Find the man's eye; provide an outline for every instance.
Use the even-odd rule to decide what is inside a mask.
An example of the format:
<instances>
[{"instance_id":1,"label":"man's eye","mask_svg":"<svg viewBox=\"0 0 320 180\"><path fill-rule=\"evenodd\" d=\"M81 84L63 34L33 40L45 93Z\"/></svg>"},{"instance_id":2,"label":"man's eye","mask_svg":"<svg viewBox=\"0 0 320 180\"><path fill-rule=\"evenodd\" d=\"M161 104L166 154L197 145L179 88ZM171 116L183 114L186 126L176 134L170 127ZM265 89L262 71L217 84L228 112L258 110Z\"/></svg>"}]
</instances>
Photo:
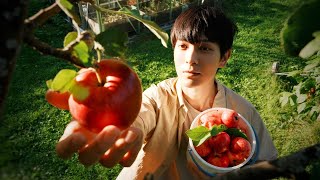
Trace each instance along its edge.
<instances>
[{"instance_id":1,"label":"man's eye","mask_svg":"<svg viewBox=\"0 0 320 180\"><path fill-rule=\"evenodd\" d=\"M186 45L182 44L177 46L181 49L186 49L188 47Z\"/></svg>"},{"instance_id":2,"label":"man's eye","mask_svg":"<svg viewBox=\"0 0 320 180\"><path fill-rule=\"evenodd\" d=\"M202 51L211 51L211 48L203 46L202 46L198 48Z\"/></svg>"}]
</instances>

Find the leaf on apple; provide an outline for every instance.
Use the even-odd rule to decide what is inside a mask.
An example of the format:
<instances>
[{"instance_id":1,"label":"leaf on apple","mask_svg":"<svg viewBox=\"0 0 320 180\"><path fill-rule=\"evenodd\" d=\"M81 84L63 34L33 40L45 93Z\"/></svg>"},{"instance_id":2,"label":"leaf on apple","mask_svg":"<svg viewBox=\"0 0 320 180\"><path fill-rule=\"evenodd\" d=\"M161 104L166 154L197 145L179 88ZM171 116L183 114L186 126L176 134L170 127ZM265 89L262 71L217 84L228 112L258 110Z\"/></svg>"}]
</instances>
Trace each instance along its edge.
<instances>
[{"instance_id":1,"label":"leaf on apple","mask_svg":"<svg viewBox=\"0 0 320 180\"><path fill-rule=\"evenodd\" d=\"M128 34L115 28L110 28L102 32L96 36L95 40L101 44L104 48L107 55L115 57L124 57L124 55L127 49L128 35Z\"/></svg>"},{"instance_id":2,"label":"leaf on apple","mask_svg":"<svg viewBox=\"0 0 320 180\"><path fill-rule=\"evenodd\" d=\"M89 89L86 87L80 86L82 85L75 84L71 87L70 91L75 99L79 100L80 101L85 100L89 95Z\"/></svg>"},{"instance_id":3,"label":"leaf on apple","mask_svg":"<svg viewBox=\"0 0 320 180\"><path fill-rule=\"evenodd\" d=\"M215 136L221 132L222 132L228 129L226 125L222 124L218 125L213 125L211 131L210 130L211 136Z\"/></svg>"},{"instance_id":4,"label":"leaf on apple","mask_svg":"<svg viewBox=\"0 0 320 180\"><path fill-rule=\"evenodd\" d=\"M71 3L67 0L58 0L56 1L59 6L66 14L68 16L72 19L78 24L81 24L81 21L79 17L76 12L76 7Z\"/></svg>"},{"instance_id":5,"label":"leaf on apple","mask_svg":"<svg viewBox=\"0 0 320 180\"><path fill-rule=\"evenodd\" d=\"M224 131L230 135L230 136L241 137L247 140L248 140L248 138L246 134L239 129L237 128L229 128L226 130Z\"/></svg>"},{"instance_id":6,"label":"leaf on apple","mask_svg":"<svg viewBox=\"0 0 320 180\"><path fill-rule=\"evenodd\" d=\"M65 92L70 90L70 89L74 84L74 78L76 77L77 73L75 70L65 69L61 69L54 78L53 80L49 80L46 82L49 89L51 89L55 91L59 91L61 93Z\"/></svg>"},{"instance_id":7,"label":"leaf on apple","mask_svg":"<svg viewBox=\"0 0 320 180\"><path fill-rule=\"evenodd\" d=\"M187 130L186 132L187 136L193 140L194 141L199 141L203 138L207 136L208 133L210 136L210 131L207 127L203 126L198 126L192 129Z\"/></svg>"},{"instance_id":8,"label":"leaf on apple","mask_svg":"<svg viewBox=\"0 0 320 180\"><path fill-rule=\"evenodd\" d=\"M195 146L199 146L209 138L216 135L221 132L225 131L227 128L228 127L223 124L219 124L221 125L214 125L211 130L204 126L198 126L192 129L187 130L186 133L189 138L192 139Z\"/></svg>"}]
</instances>

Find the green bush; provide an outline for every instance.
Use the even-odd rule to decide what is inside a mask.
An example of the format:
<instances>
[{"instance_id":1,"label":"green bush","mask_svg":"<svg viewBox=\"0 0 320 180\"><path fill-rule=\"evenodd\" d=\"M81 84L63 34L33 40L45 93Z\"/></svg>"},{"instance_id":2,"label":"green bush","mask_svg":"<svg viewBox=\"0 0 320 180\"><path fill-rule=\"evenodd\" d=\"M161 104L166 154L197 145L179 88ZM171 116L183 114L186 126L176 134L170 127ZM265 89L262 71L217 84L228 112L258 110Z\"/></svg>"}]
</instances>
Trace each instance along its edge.
<instances>
[{"instance_id":1,"label":"green bush","mask_svg":"<svg viewBox=\"0 0 320 180\"><path fill-rule=\"evenodd\" d=\"M320 29L320 0L316 0L307 3L303 3L297 10L290 15L285 23L283 28L281 32L281 44L285 52L289 55L297 56L302 48L309 42L313 39L312 33Z\"/></svg>"}]
</instances>

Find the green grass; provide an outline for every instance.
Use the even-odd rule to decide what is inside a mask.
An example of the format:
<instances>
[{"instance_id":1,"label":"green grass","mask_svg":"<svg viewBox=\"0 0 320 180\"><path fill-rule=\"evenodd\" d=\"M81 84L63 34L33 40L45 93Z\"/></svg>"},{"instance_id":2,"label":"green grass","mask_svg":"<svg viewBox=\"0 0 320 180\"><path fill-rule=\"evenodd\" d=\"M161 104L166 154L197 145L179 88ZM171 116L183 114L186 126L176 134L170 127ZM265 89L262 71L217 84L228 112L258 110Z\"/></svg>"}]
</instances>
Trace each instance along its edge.
<instances>
[{"instance_id":1,"label":"green grass","mask_svg":"<svg viewBox=\"0 0 320 180\"><path fill-rule=\"evenodd\" d=\"M230 0L225 4L228 10L235 19L240 29L235 42L232 57L227 66L219 72L218 79L253 103L257 108L271 133L272 137L281 156L287 155L300 149L311 145L320 142L320 123L313 123L301 120L294 121L289 118L292 108L281 108L278 102L279 92L292 88L292 80L284 77L278 77L271 73L272 62L278 61L281 65L280 71L289 71L302 66L303 62L298 58L290 57L284 54L280 44L280 32L284 22L290 13L297 7L302 0L290 0L286 1L280 0L256 0L242 1ZM15 69L0 126L0 179L114 179L121 168L120 166L111 169L107 169L97 165L87 168L79 164L76 155L70 161L64 161L58 158L55 153L55 144L62 133L66 124L70 121L70 114L66 111L59 110L51 106L45 101L44 96L46 89L46 80L51 79L61 68L74 68L73 66L61 60L48 56L41 55L25 45L22 50ZM129 45L128 62L137 72L142 81L144 89L164 79L175 76L172 49L163 47L158 39L149 35L144 35L143 40L139 39ZM72 30L70 26L62 21L61 18L55 18L37 32L40 38L56 47L61 47L64 35Z\"/></svg>"}]
</instances>

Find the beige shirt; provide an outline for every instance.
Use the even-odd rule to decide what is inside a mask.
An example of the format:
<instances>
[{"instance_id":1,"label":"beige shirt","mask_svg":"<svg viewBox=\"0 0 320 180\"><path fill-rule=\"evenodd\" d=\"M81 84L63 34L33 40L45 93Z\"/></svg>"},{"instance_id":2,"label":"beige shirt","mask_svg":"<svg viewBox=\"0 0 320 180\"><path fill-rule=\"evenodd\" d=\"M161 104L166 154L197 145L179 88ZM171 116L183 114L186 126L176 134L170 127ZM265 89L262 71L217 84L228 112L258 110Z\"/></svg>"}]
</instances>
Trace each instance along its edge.
<instances>
[{"instance_id":1,"label":"beige shirt","mask_svg":"<svg viewBox=\"0 0 320 180\"><path fill-rule=\"evenodd\" d=\"M163 81L156 85L153 85L144 91L143 96L143 100L140 112L133 126L141 128L145 136L145 143L139 153L137 158L132 166L123 168L117 179L123 180L132 179L143 179L146 173L152 173L156 179L193 179L192 173L186 166L186 159L187 143L188 139L184 132L190 125L193 119L197 114L194 108L190 109L190 105L187 105L183 97L181 87L178 78L172 78ZM225 86L217 82L217 87L218 91L214 100L213 107L223 107L233 109L247 119L256 132L260 143L258 160L271 160L277 158L277 151L267 130L260 116L252 104Z\"/></svg>"}]
</instances>

